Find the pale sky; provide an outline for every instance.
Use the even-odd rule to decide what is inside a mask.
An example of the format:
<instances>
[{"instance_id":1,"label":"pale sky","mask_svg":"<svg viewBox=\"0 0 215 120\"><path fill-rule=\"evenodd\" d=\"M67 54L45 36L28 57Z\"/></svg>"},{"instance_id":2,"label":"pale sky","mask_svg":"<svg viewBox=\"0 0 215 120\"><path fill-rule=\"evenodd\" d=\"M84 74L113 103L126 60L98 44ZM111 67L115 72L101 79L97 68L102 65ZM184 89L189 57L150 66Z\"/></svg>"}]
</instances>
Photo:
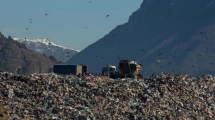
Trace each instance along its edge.
<instances>
[{"instance_id":1,"label":"pale sky","mask_svg":"<svg viewBox=\"0 0 215 120\"><path fill-rule=\"evenodd\" d=\"M95 42L102 37L107 34L118 25L122 24L127 22L130 15L139 8L143 0L0 0L0 31L7 36L10 35L14 37L29 38L48 38L53 42L60 45L70 48L78 50L82 50L89 45Z\"/></svg>"}]
</instances>

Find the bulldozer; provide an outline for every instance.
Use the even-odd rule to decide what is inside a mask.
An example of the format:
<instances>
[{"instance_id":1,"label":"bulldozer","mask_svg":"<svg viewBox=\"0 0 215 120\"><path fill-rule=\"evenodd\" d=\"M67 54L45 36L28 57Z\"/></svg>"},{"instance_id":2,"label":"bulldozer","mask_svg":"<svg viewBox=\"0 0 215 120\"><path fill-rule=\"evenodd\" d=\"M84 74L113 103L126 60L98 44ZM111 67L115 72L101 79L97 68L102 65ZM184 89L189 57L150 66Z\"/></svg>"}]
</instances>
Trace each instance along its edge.
<instances>
[{"instance_id":1,"label":"bulldozer","mask_svg":"<svg viewBox=\"0 0 215 120\"><path fill-rule=\"evenodd\" d=\"M118 71L114 71L114 72L109 69L112 69L113 67L112 65L111 67L107 66L103 67L103 69L102 73L104 73L108 74L109 77L114 79L119 78L131 78L138 79L143 78L141 74L140 73L142 70L142 65L137 63L136 61L126 60L120 60L119 63L118 67L119 71L117 72ZM104 71L105 70L107 71Z\"/></svg>"},{"instance_id":2,"label":"bulldozer","mask_svg":"<svg viewBox=\"0 0 215 120\"><path fill-rule=\"evenodd\" d=\"M142 78L142 75L140 73L142 70L142 65L137 63L136 61L125 60L121 60L119 61L119 65L118 67L120 71L120 74L124 75L125 77L137 79L140 78Z\"/></svg>"}]
</instances>

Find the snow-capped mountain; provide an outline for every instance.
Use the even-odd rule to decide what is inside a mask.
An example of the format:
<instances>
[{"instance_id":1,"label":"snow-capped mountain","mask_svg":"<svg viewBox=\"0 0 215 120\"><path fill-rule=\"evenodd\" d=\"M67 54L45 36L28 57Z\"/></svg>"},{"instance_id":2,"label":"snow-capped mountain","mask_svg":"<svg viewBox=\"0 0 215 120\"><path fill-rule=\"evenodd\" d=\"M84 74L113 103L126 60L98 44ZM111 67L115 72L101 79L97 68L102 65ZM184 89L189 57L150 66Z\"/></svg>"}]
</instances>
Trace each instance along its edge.
<instances>
[{"instance_id":1,"label":"snow-capped mountain","mask_svg":"<svg viewBox=\"0 0 215 120\"><path fill-rule=\"evenodd\" d=\"M44 54L49 57L51 56L55 57L58 61L65 62L67 61L72 57L79 52L79 51L67 48L56 44L52 42L48 39L47 38L39 39L34 39L18 38L12 38L15 40L23 44L29 49L38 53L43 54Z\"/></svg>"},{"instance_id":2,"label":"snow-capped mountain","mask_svg":"<svg viewBox=\"0 0 215 120\"><path fill-rule=\"evenodd\" d=\"M131 15L128 22L115 28L102 38L82 51L67 62L74 64L80 63L88 65L89 71L94 72L101 72L102 66L109 64L119 65L118 64L119 59L134 59L143 64L143 75L150 75L153 73L167 72L184 73L199 75L207 73L210 74L215 74L215 27L215 0L144 0L140 8Z\"/></svg>"},{"instance_id":3,"label":"snow-capped mountain","mask_svg":"<svg viewBox=\"0 0 215 120\"><path fill-rule=\"evenodd\" d=\"M19 74L23 74L42 73L47 73L52 68L54 64L58 64L59 62L58 63L55 59L51 59L43 55L36 53L31 50L30 50L20 43L16 41L13 40L11 36L10 35L7 39L0 31L0 71L5 71Z\"/></svg>"}]
</instances>

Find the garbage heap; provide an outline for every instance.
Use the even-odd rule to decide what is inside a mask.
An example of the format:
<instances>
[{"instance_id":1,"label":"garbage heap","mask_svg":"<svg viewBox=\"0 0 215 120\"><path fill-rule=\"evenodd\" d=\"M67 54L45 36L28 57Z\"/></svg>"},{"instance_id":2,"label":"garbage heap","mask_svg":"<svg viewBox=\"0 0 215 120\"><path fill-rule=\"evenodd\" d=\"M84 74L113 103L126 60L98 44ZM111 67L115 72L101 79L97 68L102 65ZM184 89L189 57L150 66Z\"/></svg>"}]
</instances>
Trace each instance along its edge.
<instances>
[{"instance_id":1,"label":"garbage heap","mask_svg":"<svg viewBox=\"0 0 215 120\"><path fill-rule=\"evenodd\" d=\"M22 75L15 75L11 73L2 72L0 75L0 98L4 109L8 109L9 111L2 113L0 109L0 116L4 117L6 112L8 119L86 119L90 120L103 119L123 119L127 120L138 119L164 119L168 120L175 119L215 119L215 77L210 75L206 75L199 77L193 77L186 75L182 75L164 74L151 76L149 79L142 80L126 79L117 79L115 80L111 79L105 80L97 76L90 76L83 78L79 78L75 76L64 76L53 74L34 74L26 76Z\"/></svg>"}]
</instances>

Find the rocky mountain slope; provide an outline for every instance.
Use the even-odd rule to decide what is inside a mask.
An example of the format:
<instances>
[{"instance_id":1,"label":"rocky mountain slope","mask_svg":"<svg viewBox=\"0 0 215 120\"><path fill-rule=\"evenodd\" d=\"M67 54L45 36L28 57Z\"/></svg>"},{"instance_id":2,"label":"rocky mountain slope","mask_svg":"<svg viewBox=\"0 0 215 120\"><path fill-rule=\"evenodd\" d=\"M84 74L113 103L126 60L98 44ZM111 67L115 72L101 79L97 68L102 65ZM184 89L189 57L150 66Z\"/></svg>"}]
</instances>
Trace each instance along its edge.
<instances>
[{"instance_id":1,"label":"rocky mountain slope","mask_svg":"<svg viewBox=\"0 0 215 120\"><path fill-rule=\"evenodd\" d=\"M43 39L34 39L18 38L12 38L15 40L23 44L28 48L31 50L32 50L38 53L43 55L44 54L49 57L51 56L55 57L58 61L65 62L67 61L76 54L79 52L76 50L70 49L56 44L45 38Z\"/></svg>"},{"instance_id":2,"label":"rocky mountain slope","mask_svg":"<svg viewBox=\"0 0 215 120\"><path fill-rule=\"evenodd\" d=\"M139 9L131 15L127 23L118 26L109 33L95 43L89 46L84 50L72 58L68 63L83 63L88 65L91 72L101 72L101 67L107 64L113 64L117 65L119 59L134 59L143 64L143 75L149 75L153 73L165 72L184 73L194 74L194 75L207 73L214 74L215 60L215 13L214 15L215 7L215 0L144 0Z\"/></svg>"},{"instance_id":3,"label":"rocky mountain slope","mask_svg":"<svg viewBox=\"0 0 215 120\"><path fill-rule=\"evenodd\" d=\"M56 59L53 58L49 58L43 55L38 54L28 49L23 45L16 41L15 41L10 37L6 38L5 36L0 33L0 71L7 71L20 74L40 73L48 72L50 68L52 68L55 63L56 65Z\"/></svg>"}]
</instances>

